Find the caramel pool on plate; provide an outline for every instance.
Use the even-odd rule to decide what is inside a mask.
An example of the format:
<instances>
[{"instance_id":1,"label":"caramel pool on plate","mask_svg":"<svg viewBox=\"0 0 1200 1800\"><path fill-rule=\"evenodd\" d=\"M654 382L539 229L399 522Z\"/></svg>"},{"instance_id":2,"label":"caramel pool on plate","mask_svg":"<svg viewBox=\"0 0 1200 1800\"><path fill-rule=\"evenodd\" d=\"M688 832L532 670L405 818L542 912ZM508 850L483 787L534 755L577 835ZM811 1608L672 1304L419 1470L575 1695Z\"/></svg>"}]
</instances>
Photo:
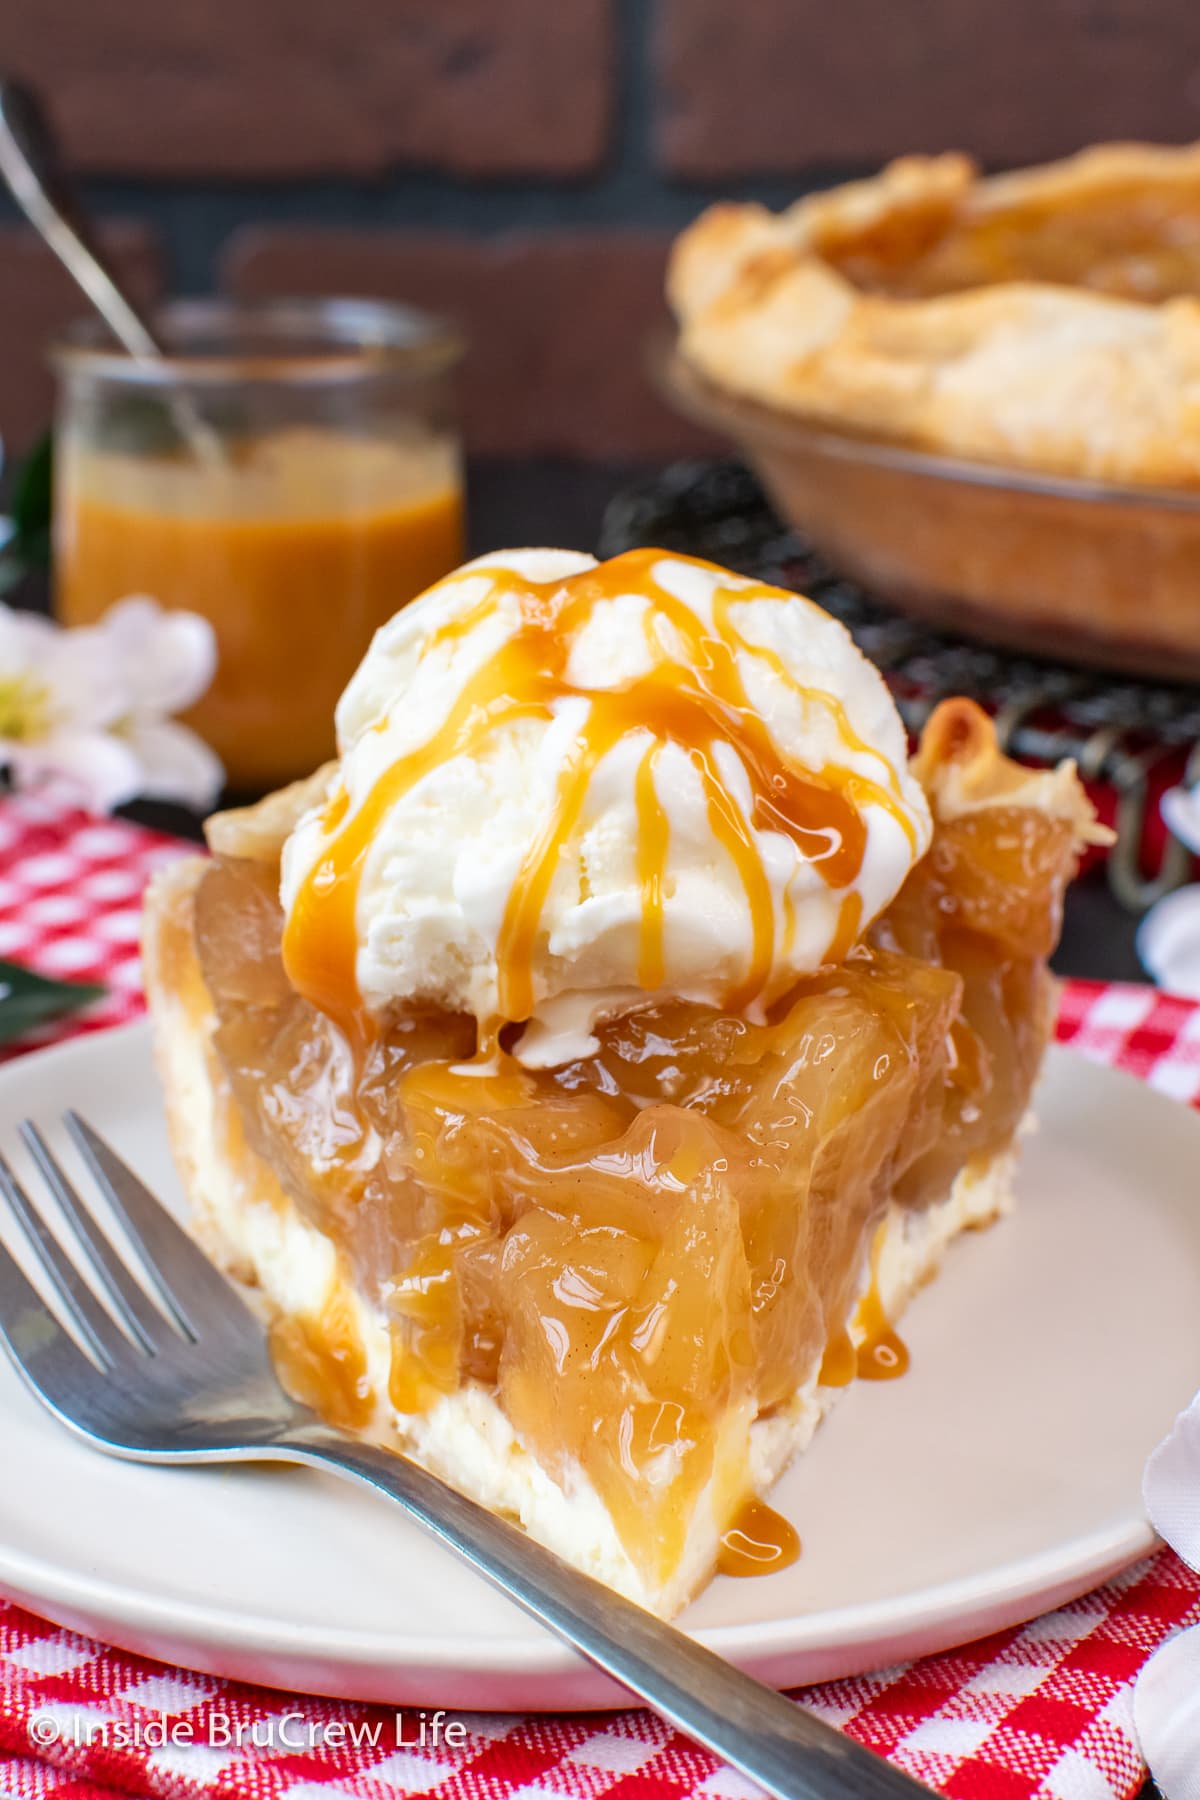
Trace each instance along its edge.
<instances>
[{"instance_id":1,"label":"caramel pool on plate","mask_svg":"<svg viewBox=\"0 0 1200 1800\"><path fill-rule=\"evenodd\" d=\"M260 789L307 773L332 754L335 703L379 624L463 559L462 489L457 446L448 435L372 437L297 425L233 441L225 463L204 462L186 451L142 454L61 443L58 460L55 518L56 605L66 624L87 624L128 593L149 594L166 607L190 609L210 619L218 636L219 665L212 687L187 718L222 757L231 788Z\"/></svg>"}]
</instances>

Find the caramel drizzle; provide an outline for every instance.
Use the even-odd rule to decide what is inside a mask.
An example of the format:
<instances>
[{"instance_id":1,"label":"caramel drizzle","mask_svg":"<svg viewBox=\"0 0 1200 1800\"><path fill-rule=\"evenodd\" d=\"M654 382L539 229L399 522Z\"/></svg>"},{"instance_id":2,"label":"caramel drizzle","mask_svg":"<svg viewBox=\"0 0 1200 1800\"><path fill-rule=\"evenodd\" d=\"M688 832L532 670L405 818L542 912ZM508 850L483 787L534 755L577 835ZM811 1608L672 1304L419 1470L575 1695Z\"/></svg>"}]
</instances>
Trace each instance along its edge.
<instances>
[{"instance_id":1,"label":"caramel drizzle","mask_svg":"<svg viewBox=\"0 0 1200 1800\"><path fill-rule=\"evenodd\" d=\"M481 1048L487 1054L504 1022L529 1018L534 1006L533 964L545 901L601 760L626 736L652 734L636 780L638 878L643 899L638 984L650 991L664 983L664 887L669 846L668 816L655 786L655 764L663 740L684 749L701 781L712 831L730 858L744 887L752 923L752 952L745 980L727 1003L740 1010L764 994L772 972L776 925L771 888L753 830L782 832L833 889L848 889L861 870L866 836L862 807L872 803L891 812L916 850L916 834L903 803L895 770L855 734L835 697L795 682L780 659L741 637L729 618L730 605L756 598L780 599L779 591L760 585L715 590L711 630L687 605L662 589L651 572L665 553L641 549L555 583L536 584L508 569L487 570L489 593L432 631L421 656L465 636L489 615L502 593L516 598L520 627L469 681L432 737L389 767L352 814L344 789L333 797L324 815L322 852L298 891L284 934L284 961L294 988L348 1029L360 1013L355 973L357 895L367 852L390 808L439 764L475 750L495 731L522 718L551 719L556 702L583 695L589 713L559 777L552 812L522 863L508 899L497 946L499 1017L483 1024ZM847 749L878 757L886 773L883 783L838 764L813 773L784 759L750 701L738 665L738 650L766 659L801 699L828 710ZM649 671L614 689L581 690L566 678L571 643L597 607L630 590L652 597L646 632L655 661ZM721 778L712 746L723 740L734 749L746 772L753 797L748 818ZM862 912L857 894L844 895L835 950L840 958L855 940ZM667 650L656 627L664 619L679 642ZM671 554L667 561L693 564L711 574L711 565ZM792 928L791 906L785 906L785 931Z\"/></svg>"},{"instance_id":2,"label":"caramel drizzle","mask_svg":"<svg viewBox=\"0 0 1200 1800\"><path fill-rule=\"evenodd\" d=\"M853 1379L880 1381L897 1379L906 1373L911 1363L907 1347L894 1330L884 1307L879 1284L879 1262L885 1233L881 1225L877 1230L871 1247L869 1283L855 1311L855 1325L862 1334L858 1345L844 1326L834 1333L826 1345L819 1376L820 1385L839 1387L848 1385Z\"/></svg>"},{"instance_id":3,"label":"caramel drizzle","mask_svg":"<svg viewBox=\"0 0 1200 1800\"><path fill-rule=\"evenodd\" d=\"M719 1572L736 1577L759 1576L776 1572L793 1564L801 1553L800 1539L791 1523L760 1499L754 1497L745 1502L721 1538L716 1565Z\"/></svg>"},{"instance_id":4,"label":"caramel drizzle","mask_svg":"<svg viewBox=\"0 0 1200 1800\"><path fill-rule=\"evenodd\" d=\"M659 748L653 744L641 759L636 776L635 803L639 825L637 856L638 878L642 894L643 918L638 967L638 984L645 991L655 991L664 981L664 875L669 845L669 820L657 793L654 774Z\"/></svg>"},{"instance_id":5,"label":"caramel drizzle","mask_svg":"<svg viewBox=\"0 0 1200 1800\"><path fill-rule=\"evenodd\" d=\"M857 1349L856 1372L859 1379L881 1381L897 1379L906 1373L910 1365L909 1350L894 1330L885 1310L880 1290L880 1263L886 1229L881 1225L877 1228L871 1247L869 1284L866 1292L860 1301L856 1317L864 1336Z\"/></svg>"},{"instance_id":6,"label":"caramel drizzle","mask_svg":"<svg viewBox=\"0 0 1200 1800\"><path fill-rule=\"evenodd\" d=\"M860 1306L858 1318L865 1335L856 1352L856 1373L859 1379L880 1381L897 1379L906 1373L911 1363L907 1347L895 1332L884 1310L874 1279Z\"/></svg>"}]
</instances>

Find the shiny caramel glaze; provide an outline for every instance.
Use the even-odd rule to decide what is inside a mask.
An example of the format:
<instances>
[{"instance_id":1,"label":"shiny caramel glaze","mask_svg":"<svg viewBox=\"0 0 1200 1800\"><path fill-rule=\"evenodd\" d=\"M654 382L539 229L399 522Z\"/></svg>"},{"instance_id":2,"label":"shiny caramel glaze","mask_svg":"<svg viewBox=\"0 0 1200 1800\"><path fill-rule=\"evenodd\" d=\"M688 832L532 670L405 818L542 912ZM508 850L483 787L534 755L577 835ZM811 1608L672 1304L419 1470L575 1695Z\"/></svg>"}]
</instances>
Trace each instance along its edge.
<instances>
[{"instance_id":1,"label":"shiny caramel glaze","mask_svg":"<svg viewBox=\"0 0 1200 1800\"><path fill-rule=\"evenodd\" d=\"M690 564L712 576L712 565L655 550L636 550L562 580L538 584L504 566L486 570L490 587L481 601L430 631L423 655L465 635L494 611L501 595L516 601L520 627L466 684L440 727L428 740L391 765L351 812L345 788L338 788L325 811L323 848L295 898L284 940L284 961L294 988L352 1033L358 1028L356 903L365 858L389 810L428 772L456 756L473 754L493 732L520 719L550 720L555 703L580 694L591 703L573 754L562 771L551 815L517 873L501 924L497 947L500 1017L482 1022L480 1052L490 1056L504 1023L527 1020L535 1007L533 961L543 909L563 849L578 824L597 766L619 741L640 733L649 740L636 785L642 916L638 985L652 992L663 980L663 892L668 846L667 819L654 787L654 762L662 743L671 742L686 751L704 784L711 830L736 869L749 905L753 941L749 969L726 1003L735 1012L762 998L771 1001L777 925L773 896L752 828L783 833L835 892L846 889L832 961L842 960L861 927L861 903L852 886L861 871L866 838L863 808L881 806L897 820L915 853L917 836L892 765L858 736L834 694L800 683L778 655L743 638L731 610L752 599L794 607L799 597L759 583L731 582L714 590L711 626L656 579L656 563ZM746 692L738 654L748 650L809 704L828 712L845 752L874 760L876 776L835 761L815 771L798 767L782 754ZM597 609L630 591L651 599L645 632L652 665L645 673L616 687L580 689L568 677L569 653ZM713 744L730 744L748 775L752 796L748 819L720 776ZM658 634L664 621L677 639L668 649ZM478 580L477 568L458 579Z\"/></svg>"},{"instance_id":2,"label":"shiny caramel glaze","mask_svg":"<svg viewBox=\"0 0 1200 1800\"><path fill-rule=\"evenodd\" d=\"M889 1323L876 1290L872 1288L868 1292L866 1307L860 1307L860 1316L865 1312L866 1336L858 1346L855 1355L855 1373L860 1380L893 1380L906 1373L910 1362L908 1349Z\"/></svg>"},{"instance_id":3,"label":"shiny caramel glaze","mask_svg":"<svg viewBox=\"0 0 1200 1800\"><path fill-rule=\"evenodd\" d=\"M882 1245L882 1232L877 1232L871 1249L870 1280L856 1311L855 1324L861 1336L854 1352L853 1373L861 1380L893 1380L906 1373L910 1364L909 1350L896 1333L887 1314L880 1291L879 1258Z\"/></svg>"},{"instance_id":4,"label":"shiny caramel glaze","mask_svg":"<svg viewBox=\"0 0 1200 1800\"><path fill-rule=\"evenodd\" d=\"M1048 1031L1052 989L1046 966L1075 852L1072 826L1030 806L995 805L938 824L933 845L887 913L844 962L796 984L758 1024L741 1015L660 999L598 1026L599 1054L554 1070L526 1072L502 1054L493 1075L461 1072L476 1043L473 1018L401 1012L376 1036L351 1038L294 989L284 969L275 865L216 857L196 897L197 946L220 1020L215 1041L251 1140L306 1216L335 1242L348 1276L388 1317L393 1343L390 1399L399 1410L423 1411L468 1380L492 1387L518 1433L553 1476L579 1466L603 1500L632 1559L654 1579L676 1568L693 1504L712 1480L736 1509L729 1471L744 1479L749 1421L790 1401L823 1353L836 1359L839 1336L860 1295L872 1244L889 1199L917 1208L941 1200L965 1165L1007 1148L1026 1103ZM355 1403L353 1350L339 1343L321 1406L334 1411Z\"/></svg>"},{"instance_id":5,"label":"shiny caramel glaze","mask_svg":"<svg viewBox=\"0 0 1200 1800\"><path fill-rule=\"evenodd\" d=\"M720 1573L738 1577L755 1576L774 1573L793 1564L800 1556L801 1546L797 1532L789 1521L758 1498L751 1498L741 1508L721 1538L716 1568Z\"/></svg>"},{"instance_id":6,"label":"shiny caramel glaze","mask_svg":"<svg viewBox=\"0 0 1200 1800\"><path fill-rule=\"evenodd\" d=\"M268 1344L274 1366L285 1388L297 1399L317 1411L332 1424L349 1431L362 1431L369 1423L375 1404L369 1385L365 1352L346 1290L335 1287L320 1314L312 1319L285 1317L272 1322Z\"/></svg>"}]
</instances>

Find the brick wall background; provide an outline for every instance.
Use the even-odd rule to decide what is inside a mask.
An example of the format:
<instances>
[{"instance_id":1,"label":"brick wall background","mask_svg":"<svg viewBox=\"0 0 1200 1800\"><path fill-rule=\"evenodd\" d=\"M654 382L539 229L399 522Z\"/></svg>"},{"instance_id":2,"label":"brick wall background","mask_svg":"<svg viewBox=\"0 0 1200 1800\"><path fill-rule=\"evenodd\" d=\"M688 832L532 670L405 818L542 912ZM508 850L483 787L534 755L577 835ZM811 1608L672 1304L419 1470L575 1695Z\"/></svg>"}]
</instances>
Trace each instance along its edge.
<instances>
[{"instance_id":1,"label":"brick wall background","mask_svg":"<svg viewBox=\"0 0 1200 1800\"><path fill-rule=\"evenodd\" d=\"M659 459L698 441L654 399L641 370L641 341L661 314L661 267L669 236L710 200L727 194L781 204L803 189L866 170L903 149L967 148L992 166L1054 156L1098 137L1200 137L1200 9L1193 0L724 0L718 0L237 0L0 0L0 66L41 85L90 203L109 223L117 256L141 292L353 292L407 297L461 316L475 345L464 380L469 445L481 455ZM0 199L0 434L18 451L49 417L46 335L78 308L66 279L19 227L6 196Z\"/></svg>"}]
</instances>

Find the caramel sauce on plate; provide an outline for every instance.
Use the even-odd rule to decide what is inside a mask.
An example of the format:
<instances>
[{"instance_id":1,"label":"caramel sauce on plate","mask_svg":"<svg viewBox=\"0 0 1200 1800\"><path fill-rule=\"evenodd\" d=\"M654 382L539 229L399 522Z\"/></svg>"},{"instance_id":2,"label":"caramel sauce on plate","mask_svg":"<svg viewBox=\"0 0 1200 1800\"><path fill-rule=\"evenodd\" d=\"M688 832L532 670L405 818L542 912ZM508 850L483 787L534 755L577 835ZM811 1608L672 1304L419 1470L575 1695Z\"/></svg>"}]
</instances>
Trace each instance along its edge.
<instances>
[{"instance_id":1,"label":"caramel sauce on plate","mask_svg":"<svg viewBox=\"0 0 1200 1800\"><path fill-rule=\"evenodd\" d=\"M866 1330L867 1336L856 1347L848 1331L841 1329L832 1336L825 1350L819 1377L822 1386L845 1387L855 1378L869 1380L889 1380L903 1376L910 1364L909 1352L888 1321L876 1289L872 1286L859 1304L858 1321Z\"/></svg>"},{"instance_id":2,"label":"caramel sauce on plate","mask_svg":"<svg viewBox=\"0 0 1200 1800\"><path fill-rule=\"evenodd\" d=\"M858 1317L867 1334L856 1350L855 1372L860 1380L895 1380L906 1372L910 1364L909 1351L892 1328L885 1314L874 1280L860 1305Z\"/></svg>"},{"instance_id":3,"label":"caramel sauce on plate","mask_svg":"<svg viewBox=\"0 0 1200 1800\"><path fill-rule=\"evenodd\" d=\"M752 1498L745 1503L721 1538L716 1567L721 1574L738 1577L750 1577L774 1573L793 1564L801 1553L800 1538L790 1522L760 1499Z\"/></svg>"},{"instance_id":4,"label":"caramel sauce on plate","mask_svg":"<svg viewBox=\"0 0 1200 1800\"><path fill-rule=\"evenodd\" d=\"M581 694L589 700L589 714L559 778L553 811L518 872L503 916L497 948L500 1018L483 1023L480 1053L489 1054L504 1023L528 1019L534 1008L533 963L543 909L562 851L579 821L597 765L620 740L639 734L650 738L636 784L642 913L639 981L651 990L663 979L663 889L669 838L667 817L655 790L654 765L659 747L668 740L686 751L702 781L712 832L735 866L750 908L753 948L746 979L726 1004L738 1011L767 993L776 953L773 895L751 827L783 833L833 890L849 889L860 873L867 835L862 812L869 803L886 809L917 844L894 769L855 733L835 696L797 682L780 658L742 637L730 609L752 599L794 606L796 597L757 583L716 588L710 625L655 578L657 562L710 566L648 549L627 554L563 580L538 585L508 569L486 570L492 586L483 600L430 633L423 655L470 632L506 593L518 602L520 627L468 681L435 734L390 767L351 814L344 791L333 798L325 816L323 849L295 899L284 940L284 961L295 990L344 1025L358 1013L356 903L364 860L388 811L429 771L455 757L470 753L501 727L523 718L550 719L555 702ZM748 697L739 664L739 651L765 659L795 693L831 714L845 749L878 760L878 780L837 762L812 771L786 760ZM652 667L620 687L582 690L566 676L571 647L597 609L629 591L651 598L645 629ZM733 746L749 779L752 801L748 819L720 777L712 746L720 741ZM859 935L862 908L856 892L845 894L831 960L840 960ZM658 633L664 622L677 641L668 650Z\"/></svg>"}]
</instances>

